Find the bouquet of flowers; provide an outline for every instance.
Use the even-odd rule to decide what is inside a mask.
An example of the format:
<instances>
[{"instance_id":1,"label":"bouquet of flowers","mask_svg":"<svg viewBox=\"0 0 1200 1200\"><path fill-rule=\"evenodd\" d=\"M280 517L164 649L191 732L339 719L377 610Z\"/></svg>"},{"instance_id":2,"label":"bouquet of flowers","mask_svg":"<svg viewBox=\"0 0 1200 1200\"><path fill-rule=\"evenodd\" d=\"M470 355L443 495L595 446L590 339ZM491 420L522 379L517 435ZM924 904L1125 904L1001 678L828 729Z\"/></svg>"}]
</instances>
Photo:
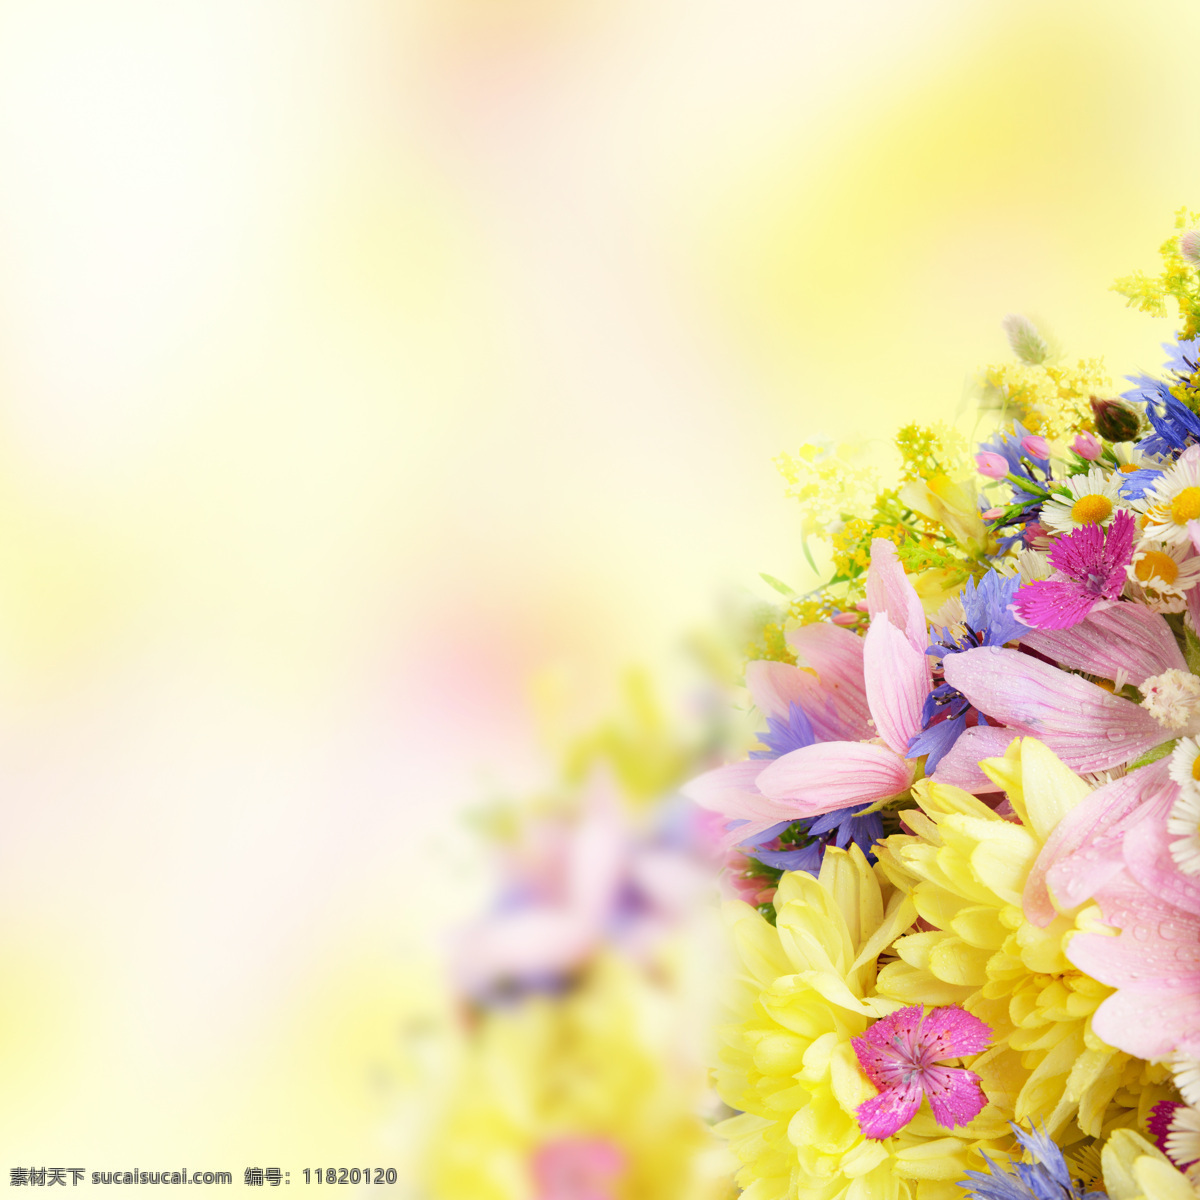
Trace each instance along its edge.
<instances>
[{"instance_id":1,"label":"bouquet of flowers","mask_svg":"<svg viewBox=\"0 0 1200 1200\"><path fill-rule=\"evenodd\" d=\"M974 475L952 429L906 427L896 440L903 465L893 487L813 446L780 464L830 550L831 579L765 621L745 682L766 726L748 759L701 774L684 791L720 818L739 968L730 983L715 1085L733 1114L719 1126L741 1165L736 1179L749 1200L941 1200L967 1193L982 1200L1063 1200L1104 1191L1115 1200L1193 1200L1200 1174L1200 402L1200 215L1183 211L1163 248L1163 273L1120 280L1116 289L1153 314L1176 302L1183 324L1161 376L1140 375L1117 397L1097 360L1066 363L1032 322L1015 316L1005 322L1015 360L984 372L984 399L1001 407L1001 426L974 454Z\"/></svg>"}]
</instances>

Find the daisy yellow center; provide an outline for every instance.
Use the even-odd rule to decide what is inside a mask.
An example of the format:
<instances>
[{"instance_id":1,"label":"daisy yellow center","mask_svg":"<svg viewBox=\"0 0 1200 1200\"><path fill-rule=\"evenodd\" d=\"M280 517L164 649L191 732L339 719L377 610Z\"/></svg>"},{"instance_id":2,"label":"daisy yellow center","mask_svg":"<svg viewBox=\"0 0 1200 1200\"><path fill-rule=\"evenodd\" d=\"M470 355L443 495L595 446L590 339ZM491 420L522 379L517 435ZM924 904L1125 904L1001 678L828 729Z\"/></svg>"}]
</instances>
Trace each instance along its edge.
<instances>
[{"instance_id":1,"label":"daisy yellow center","mask_svg":"<svg viewBox=\"0 0 1200 1200\"><path fill-rule=\"evenodd\" d=\"M1130 474L1136 472L1139 468L1133 464L1122 464L1119 468L1120 472L1123 473Z\"/></svg>"},{"instance_id":2,"label":"daisy yellow center","mask_svg":"<svg viewBox=\"0 0 1200 1200\"><path fill-rule=\"evenodd\" d=\"M1187 487L1182 490L1173 498L1170 509L1173 522L1181 525L1190 520L1200 518L1200 487Z\"/></svg>"},{"instance_id":3,"label":"daisy yellow center","mask_svg":"<svg viewBox=\"0 0 1200 1200\"><path fill-rule=\"evenodd\" d=\"M1200 782L1200 755L1197 755L1192 764L1191 773L1193 779Z\"/></svg>"},{"instance_id":4,"label":"daisy yellow center","mask_svg":"<svg viewBox=\"0 0 1200 1200\"><path fill-rule=\"evenodd\" d=\"M1155 577L1168 585L1174 583L1178 575L1178 565L1167 555L1159 551L1150 550L1144 553L1135 566L1135 572L1138 579L1144 583Z\"/></svg>"},{"instance_id":5,"label":"daisy yellow center","mask_svg":"<svg viewBox=\"0 0 1200 1200\"><path fill-rule=\"evenodd\" d=\"M1080 498L1072 507L1071 514L1073 521L1080 525L1105 521L1112 514L1113 508L1111 500L1106 495L1092 494ZM1194 489L1200 502L1200 488Z\"/></svg>"}]
</instances>

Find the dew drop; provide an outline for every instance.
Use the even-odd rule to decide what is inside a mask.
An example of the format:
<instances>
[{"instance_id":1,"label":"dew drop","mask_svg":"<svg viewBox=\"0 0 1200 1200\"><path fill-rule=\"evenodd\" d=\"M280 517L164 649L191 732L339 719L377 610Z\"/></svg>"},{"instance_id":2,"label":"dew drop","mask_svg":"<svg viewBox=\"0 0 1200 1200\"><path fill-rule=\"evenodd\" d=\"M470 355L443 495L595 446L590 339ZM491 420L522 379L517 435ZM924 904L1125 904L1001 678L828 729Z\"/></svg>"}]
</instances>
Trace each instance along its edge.
<instances>
[{"instance_id":1,"label":"dew drop","mask_svg":"<svg viewBox=\"0 0 1200 1200\"><path fill-rule=\"evenodd\" d=\"M1143 925L1136 925L1133 930L1134 937L1139 941L1144 942L1148 940L1149 936L1149 930Z\"/></svg>"}]
</instances>

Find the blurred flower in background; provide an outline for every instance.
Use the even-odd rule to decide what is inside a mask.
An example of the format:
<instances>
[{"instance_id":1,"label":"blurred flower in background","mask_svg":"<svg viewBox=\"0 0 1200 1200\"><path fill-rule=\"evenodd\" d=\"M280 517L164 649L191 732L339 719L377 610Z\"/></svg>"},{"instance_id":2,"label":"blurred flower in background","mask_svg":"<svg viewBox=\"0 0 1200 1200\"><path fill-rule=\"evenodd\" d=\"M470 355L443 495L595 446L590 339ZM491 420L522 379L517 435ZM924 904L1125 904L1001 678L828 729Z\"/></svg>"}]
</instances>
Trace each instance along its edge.
<instances>
[{"instance_id":1,"label":"blurred flower in background","mask_svg":"<svg viewBox=\"0 0 1200 1200\"><path fill-rule=\"evenodd\" d=\"M441 1066L419 1091L440 1098L428 1115L417 1158L417 1194L447 1200L607 1200L614 1197L713 1200L732 1195L732 1164L712 1134L708 1119L719 1109L702 1065L713 1009L713 983L721 968L710 894L718 865L703 813L673 790L687 775L708 762L732 732L681 717L670 722L636 674L627 683L628 712L565 747L561 776L550 796L491 808L481 826L494 844L497 891L483 913L454 933L449 964L454 1009L461 1015L442 1032Z\"/></svg>"}]
</instances>

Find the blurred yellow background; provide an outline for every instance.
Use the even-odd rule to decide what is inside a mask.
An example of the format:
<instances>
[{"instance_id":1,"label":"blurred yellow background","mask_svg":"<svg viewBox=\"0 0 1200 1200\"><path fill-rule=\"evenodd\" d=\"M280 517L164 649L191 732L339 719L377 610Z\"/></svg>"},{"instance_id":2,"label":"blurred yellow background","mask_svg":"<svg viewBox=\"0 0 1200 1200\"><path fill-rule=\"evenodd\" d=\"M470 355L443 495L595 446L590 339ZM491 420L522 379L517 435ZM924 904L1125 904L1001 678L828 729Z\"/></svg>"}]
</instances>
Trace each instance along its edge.
<instances>
[{"instance_id":1,"label":"blurred yellow background","mask_svg":"<svg viewBox=\"0 0 1200 1200\"><path fill-rule=\"evenodd\" d=\"M1113 375L1155 366L1171 325L1129 312L1108 284L1155 259L1176 207L1200 204L1196 0L919 0L839 5L783 0L0 0L0 881L0 1166L291 1168L398 1162L409 1132L402 1086L415 1070L411 1027L432 1010L441 928L478 899L478 861L461 829L463 811L494 785L536 781L540 768L529 681L555 669L580 717L603 711L627 662L664 670L681 635L712 620L721 588L799 574L798 519L770 459L817 436L886 438L902 420L953 416L974 368L1007 353L999 321L1011 310L1043 317L1069 354L1104 355Z\"/></svg>"}]
</instances>

